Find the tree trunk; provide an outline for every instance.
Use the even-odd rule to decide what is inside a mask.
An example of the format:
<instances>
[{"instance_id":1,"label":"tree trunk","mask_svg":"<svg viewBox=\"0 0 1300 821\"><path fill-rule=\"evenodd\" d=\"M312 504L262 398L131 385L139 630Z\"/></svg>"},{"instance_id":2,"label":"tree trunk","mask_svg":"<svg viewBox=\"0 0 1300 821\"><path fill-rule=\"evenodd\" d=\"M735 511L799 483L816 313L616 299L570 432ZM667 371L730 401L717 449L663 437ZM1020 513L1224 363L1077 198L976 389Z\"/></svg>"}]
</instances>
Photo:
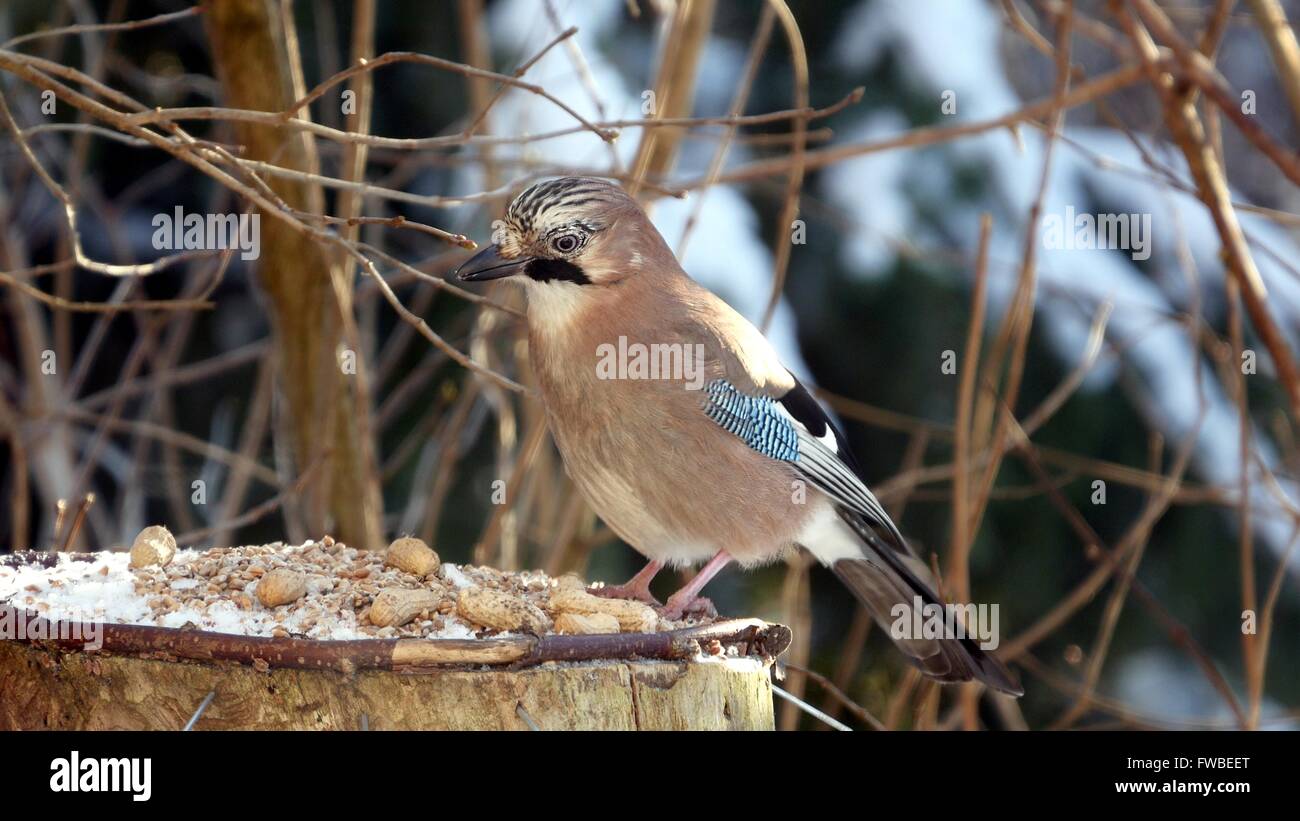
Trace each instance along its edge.
<instances>
[{"instance_id":1,"label":"tree trunk","mask_svg":"<svg viewBox=\"0 0 1300 821\"><path fill-rule=\"evenodd\" d=\"M662 632L583 635L511 635L480 639L368 639L321 641L290 637L248 636L154 626L48 620L36 612L0 603L0 654L0 729L179 729L212 697L194 726L211 729L522 729L771 729L774 721L769 666L791 643L790 629L756 619L728 620Z\"/></svg>"},{"instance_id":2,"label":"tree trunk","mask_svg":"<svg viewBox=\"0 0 1300 821\"><path fill-rule=\"evenodd\" d=\"M752 656L675 660L599 660L562 663L551 661L526 669L405 669L357 669L350 672L294 666L247 665L231 661L187 661L67 651L53 643L6 642L0 642L0 730L177 730L186 725L210 692L215 695L194 726L206 730L525 730L531 723L544 730L772 730L772 690L767 659Z\"/></svg>"},{"instance_id":3,"label":"tree trunk","mask_svg":"<svg viewBox=\"0 0 1300 821\"><path fill-rule=\"evenodd\" d=\"M307 532L331 532L348 544L371 549L382 548L381 499L373 453L363 421L368 397L362 393L364 360L362 350L351 352L357 374L345 380L338 357L341 329L351 322L351 285L337 256L275 217L261 216L259 280L268 297L276 347L278 383L285 401L293 453L299 473L317 466L318 476L308 483L305 507ZM204 4L204 16L225 104L231 108L281 112L295 103L294 61L275 0L222 0ZM319 169L313 140L306 132L238 121L234 126L246 158L316 174ZM325 196L318 185L272 176L266 182L289 207L315 214L323 213Z\"/></svg>"},{"instance_id":4,"label":"tree trunk","mask_svg":"<svg viewBox=\"0 0 1300 821\"><path fill-rule=\"evenodd\" d=\"M602 660L573 663L548 662L528 669L426 669L414 674L374 668L352 672L294 668L260 669L232 662L187 662L63 651L52 645L0 641L0 729L131 729L174 730L184 727L210 692L216 695L195 724L195 729L466 729L525 730L530 722L540 729L773 729L773 704L767 662L753 657L700 660Z\"/></svg>"}]
</instances>

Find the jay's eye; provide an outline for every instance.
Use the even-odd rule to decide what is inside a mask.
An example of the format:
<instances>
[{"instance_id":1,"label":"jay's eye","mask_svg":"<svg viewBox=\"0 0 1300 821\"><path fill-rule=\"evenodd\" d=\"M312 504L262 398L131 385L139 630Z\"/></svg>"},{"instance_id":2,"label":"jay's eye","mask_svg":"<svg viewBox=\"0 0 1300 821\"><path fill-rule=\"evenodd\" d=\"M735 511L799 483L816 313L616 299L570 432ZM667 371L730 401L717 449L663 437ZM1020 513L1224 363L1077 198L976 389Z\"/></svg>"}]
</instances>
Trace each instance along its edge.
<instances>
[{"instance_id":1,"label":"jay's eye","mask_svg":"<svg viewBox=\"0 0 1300 821\"><path fill-rule=\"evenodd\" d=\"M579 239L575 234L563 234L552 240L552 245L556 251L566 254L575 251L580 244Z\"/></svg>"}]
</instances>

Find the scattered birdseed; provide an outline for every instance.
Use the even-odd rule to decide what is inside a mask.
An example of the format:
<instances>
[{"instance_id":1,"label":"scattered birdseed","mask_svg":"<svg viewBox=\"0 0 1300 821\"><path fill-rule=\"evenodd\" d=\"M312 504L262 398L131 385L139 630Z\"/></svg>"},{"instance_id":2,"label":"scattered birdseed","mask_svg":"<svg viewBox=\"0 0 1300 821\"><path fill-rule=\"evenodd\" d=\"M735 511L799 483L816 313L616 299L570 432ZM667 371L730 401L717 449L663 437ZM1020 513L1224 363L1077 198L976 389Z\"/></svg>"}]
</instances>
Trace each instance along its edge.
<instances>
[{"instance_id":1,"label":"scattered birdseed","mask_svg":"<svg viewBox=\"0 0 1300 821\"><path fill-rule=\"evenodd\" d=\"M571 591L577 583L571 577L563 583L538 571L503 572L494 568L446 563L422 577L385 564L384 552L358 550L327 538L295 546L280 544L176 551L169 564L131 567L128 552L57 554L57 559L26 564L0 563L0 603L33 609L52 619L160 626L251 636L287 636L325 640L399 637L437 639L495 638L514 634L470 621L456 602L461 591L485 590L519 601L520 612L541 610L550 618L529 620L534 629L569 611L565 604L573 595L552 597L562 586ZM382 592L395 590L423 591L429 604L403 625L378 626L371 621L371 607ZM256 592L266 579L301 578L306 593L286 603L268 608ZM653 617L639 623L625 622L622 629L676 629L699 621L669 621Z\"/></svg>"}]
</instances>

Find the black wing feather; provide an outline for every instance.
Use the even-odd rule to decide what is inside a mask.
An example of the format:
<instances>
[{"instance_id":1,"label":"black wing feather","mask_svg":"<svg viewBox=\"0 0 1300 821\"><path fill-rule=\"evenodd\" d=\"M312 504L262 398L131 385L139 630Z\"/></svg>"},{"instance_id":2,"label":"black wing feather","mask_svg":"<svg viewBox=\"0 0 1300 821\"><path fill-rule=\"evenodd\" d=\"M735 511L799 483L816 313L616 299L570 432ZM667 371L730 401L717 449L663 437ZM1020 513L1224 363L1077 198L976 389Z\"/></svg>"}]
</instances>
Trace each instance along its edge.
<instances>
[{"instance_id":1,"label":"black wing feather","mask_svg":"<svg viewBox=\"0 0 1300 821\"><path fill-rule=\"evenodd\" d=\"M835 502L837 513L862 542L862 557L837 560L831 568L880 622L898 602L909 606L912 595L928 605L943 605L929 582L920 576L928 574L882 506L868 488L842 434L801 382L776 400L744 394L722 379L709 385L706 412L720 426L743 439L753 450L789 463ZM922 648L910 645L902 648L910 661L931 677L945 681L963 681L977 678L1003 692L1019 696L1023 691L996 657L987 654L970 638L937 641L932 652L921 652Z\"/></svg>"},{"instance_id":2,"label":"black wing feather","mask_svg":"<svg viewBox=\"0 0 1300 821\"><path fill-rule=\"evenodd\" d=\"M866 481L861 469L852 453L844 436L819 403L799 380L795 377L795 386L783 396L777 400L793 418L801 424L816 438L823 439L829 429L833 434L835 445L834 451L862 481Z\"/></svg>"},{"instance_id":3,"label":"black wing feather","mask_svg":"<svg viewBox=\"0 0 1300 821\"><path fill-rule=\"evenodd\" d=\"M796 378L794 387L776 401L806 430L799 432L799 469L821 489L842 505L862 515L878 529L894 549L910 553L906 541L877 499L866 486L866 480L843 434L804 385ZM828 430L832 434L833 448L825 441Z\"/></svg>"},{"instance_id":4,"label":"black wing feather","mask_svg":"<svg viewBox=\"0 0 1300 821\"><path fill-rule=\"evenodd\" d=\"M844 437L804 386L796 380L794 387L777 399L743 393L726 380L716 379L707 386L704 412L720 426L743 439L751 448L769 457L792 463L799 472L838 504L864 517L896 551L911 554L906 541L859 474Z\"/></svg>"}]
</instances>

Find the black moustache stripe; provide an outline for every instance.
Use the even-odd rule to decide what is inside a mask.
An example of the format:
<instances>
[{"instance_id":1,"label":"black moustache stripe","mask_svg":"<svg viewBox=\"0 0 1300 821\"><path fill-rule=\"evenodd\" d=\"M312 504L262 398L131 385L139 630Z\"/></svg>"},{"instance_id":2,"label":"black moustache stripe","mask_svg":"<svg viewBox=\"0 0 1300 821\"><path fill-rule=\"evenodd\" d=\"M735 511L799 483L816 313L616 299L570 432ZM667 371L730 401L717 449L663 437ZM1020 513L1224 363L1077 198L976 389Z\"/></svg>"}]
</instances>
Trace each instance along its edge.
<instances>
[{"instance_id":1,"label":"black moustache stripe","mask_svg":"<svg viewBox=\"0 0 1300 821\"><path fill-rule=\"evenodd\" d=\"M525 267L525 275L537 282L565 281L581 285L588 285L593 283L580 267L564 260L543 258L530 260Z\"/></svg>"}]
</instances>

